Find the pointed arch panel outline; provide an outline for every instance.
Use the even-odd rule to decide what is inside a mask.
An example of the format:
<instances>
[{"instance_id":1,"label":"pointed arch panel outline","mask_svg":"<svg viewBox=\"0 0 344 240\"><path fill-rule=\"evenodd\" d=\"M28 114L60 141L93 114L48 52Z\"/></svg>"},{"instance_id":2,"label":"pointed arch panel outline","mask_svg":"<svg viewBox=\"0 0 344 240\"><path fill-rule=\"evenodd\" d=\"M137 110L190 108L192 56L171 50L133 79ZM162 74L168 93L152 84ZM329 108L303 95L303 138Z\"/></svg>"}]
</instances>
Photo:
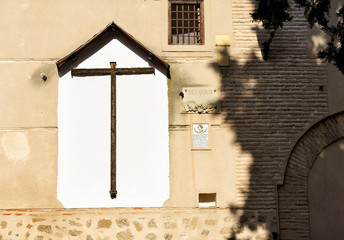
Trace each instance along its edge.
<instances>
[{"instance_id":1,"label":"pointed arch panel outline","mask_svg":"<svg viewBox=\"0 0 344 240\"><path fill-rule=\"evenodd\" d=\"M311 169L320 152L336 141L344 138L344 111L341 111L324 118L310 126L298 139L292 148L284 164L283 181L278 182L278 205L279 219L280 239L310 239L310 217L309 210L308 187L308 177Z\"/></svg>"},{"instance_id":2,"label":"pointed arch panel outline","mask_svg":"<svg viewBox=\"0 0 344 240\"><path fill-rule=\"evenodd\" d=\"M102 30L56 63L59 75L58 114L58 144L59 148L58 169L58 198L65 208L141 207L161 207L169 197L169 155L168 120L168 79L170 79L170 65L127 32L112 21ZM109 76L96 75L79 78L72 78L71 69L94 69L103 71L109 68L109 62L117 62L119 68L126 69L152 68L155 75L141 75L137 77L129 75L117 77L115 95L111 90L111 80ZM110 184L113 175L118 178L118 189L120 194L115 200L109 197ZM117 99L115 119L111 114L111 94ZM115 156L121 160L113 169L112 163L111 149L117 149ZM117 122L116 129L113 134L110 126L113 119ZM119 141L112 141L111 134L116 136Z\"/></svg>"}]
</instances>

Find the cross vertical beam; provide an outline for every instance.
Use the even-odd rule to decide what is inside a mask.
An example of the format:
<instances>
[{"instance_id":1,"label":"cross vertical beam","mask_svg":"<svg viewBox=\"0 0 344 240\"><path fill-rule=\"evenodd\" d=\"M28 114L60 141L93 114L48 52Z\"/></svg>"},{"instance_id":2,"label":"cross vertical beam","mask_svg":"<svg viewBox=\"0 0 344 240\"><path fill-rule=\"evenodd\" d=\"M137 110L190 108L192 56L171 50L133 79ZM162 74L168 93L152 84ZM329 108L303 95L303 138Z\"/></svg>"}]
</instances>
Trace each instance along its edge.
<instances>
[{"instance_id":1,"label":"cross vertical beam","mask_svg":"<svg viewBox=\"0 0 344 240\"><path fill-rule=\"evenodd\" d=\"M116 198L117 194L116 181L116 145L117 147L116 140L116 65L115 61L110 63L112 69L111 76L111 182L110 195L112 199Z\"/></svg>"},{"instance_id":2,"label":"cross vertical beam","mask_svg":"<svg viewBox=\"0 0 344 240\"><path fill-rule=\"evenodd\" d=\"M150 67L144 68L116 68L116 62L110 62L111 68L82 69L71 69L71 75L80 77L93 76L100 76L111 75L111 173L110 171L111 177L111 182L110 195L112 199L116 198L117 194L116 179L116 145L117 147L116 140L116 75L126 75L149 74L155 74L155 69Z\"/></svg>"}]
</instances>

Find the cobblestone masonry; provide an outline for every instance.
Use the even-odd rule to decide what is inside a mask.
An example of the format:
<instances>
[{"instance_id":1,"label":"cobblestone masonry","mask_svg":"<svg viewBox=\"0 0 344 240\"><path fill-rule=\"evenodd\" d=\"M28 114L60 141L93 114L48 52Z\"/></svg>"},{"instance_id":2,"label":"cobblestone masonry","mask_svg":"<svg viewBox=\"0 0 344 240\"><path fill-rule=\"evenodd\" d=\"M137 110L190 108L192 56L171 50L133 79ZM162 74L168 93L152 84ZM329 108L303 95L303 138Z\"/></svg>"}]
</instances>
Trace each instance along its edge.
<instances>
[{"instance_id":1,"label":"cobblestone masonry","mask_svg":"<svg viewBox=\"0 0 344 240\"><path fill-rule=\"evenodd\" d=\"M18 240L27 239L31 240L68 239L103 240L125 240L144 239L153 240L157 239L170 240L177 239L184 240L188 239L192 240L207 239L227 239L234 230L237 233L238 239L270 239L266 232L266 227L261 225L253 231L246 229L242 229L237 223L237 215L230 213L229 209L129 209L102 209L44 210L4 210L0 212L0 240ZM246 221L253 225L257 226L257 222L262 220L256 217L256 213L252 212L246 217ZM271 215L268 211L265 219L269 222L273 222Z\"/></svg>"}]
</instances>

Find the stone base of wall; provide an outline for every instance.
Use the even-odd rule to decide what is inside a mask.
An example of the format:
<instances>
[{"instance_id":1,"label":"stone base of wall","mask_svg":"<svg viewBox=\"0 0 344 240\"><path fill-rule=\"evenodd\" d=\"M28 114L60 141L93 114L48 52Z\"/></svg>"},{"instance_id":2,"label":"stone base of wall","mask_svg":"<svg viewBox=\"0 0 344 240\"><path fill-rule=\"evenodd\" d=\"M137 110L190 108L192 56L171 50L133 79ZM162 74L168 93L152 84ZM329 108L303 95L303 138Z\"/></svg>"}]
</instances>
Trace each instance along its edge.
<instances>
[{"instance_id":1,"label":"stone base of wall","mask_svg":"<svg viewBox=\"0 0 344 240\"><path fill-rule=\"evenodd\" d=\"M228 209L201 209L197 208L187 209L180 208L174 209L148 208L140 209L124 208L119 209L58 209L36 210L4 210L0 211L0 240L28 239L31 240L74 239L97 240L108 240L112 239L119 240L147 239L150 240L161 239L165 240L180 239L228 239L234 236L238 239L255 239L259 240L272 239L271 234L271 223L274 222L273 212L267 212L263 218L261 213L245 213L244 220L247 222L243 224L243 217L240 213L241 210L235 211L235 214ZM251 229L249 226L255 226Z\"/></svg>"}]
</instances>

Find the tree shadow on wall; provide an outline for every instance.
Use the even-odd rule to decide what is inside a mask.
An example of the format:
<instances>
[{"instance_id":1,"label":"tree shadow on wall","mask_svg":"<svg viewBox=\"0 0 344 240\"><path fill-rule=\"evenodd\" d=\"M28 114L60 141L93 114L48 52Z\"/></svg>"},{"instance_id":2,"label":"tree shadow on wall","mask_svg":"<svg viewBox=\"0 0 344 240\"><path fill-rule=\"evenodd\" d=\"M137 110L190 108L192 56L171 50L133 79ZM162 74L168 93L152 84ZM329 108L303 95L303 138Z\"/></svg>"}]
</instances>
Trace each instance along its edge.
<instances>
[{"instance_id":1,"label":"tree shadow on wall","mask_svg":"<svg viewBox=\"0 0 344 240\"><path fill-rule=\"evenodd\" d=\"M259 229L269 223L266 230L270 233L269 239L276 239L277 230L277 218L268 220L276 209L275 194L275 187L272 180L276 169L271 166L268 162L272 162L273 158L264 156L263 152L272 151L278 151L270 141L265 142L261 140L271 137L276 130L270 129L269 118L279 118L274 113L274 109L271 98L263 93L262 78L259 73L263 69L261 65L263 63L252 50L248 55L249 57L245 63L241 64L236 59L230 59L230 63L229 67L218 67L217 62L212 65L221 75L223 97L222 102L222 118L224 123L229 125L230 131L234 131L236 135L237 154L236 165L236 179L238 206L232 205L230 207L231 215L234 215L235 222L229 240L240 239L250 239L244 238L243 233L249 231L251 236L259 234ZM225 48L217 53L225 57L229 57ZM270 226L272 221L275 225ZM262 237L256 239L266 239ZM258 202L263 199L262 203Z\"/></svg>"},{"instance_id":2,"label":"tree shadow on wall","mask_svg":"<svg viewBox=\"0 0 344 240\"><path fill-rule=\"evenodd\" d=\"M324 76L324 69L321 65L317 67L315 60L307 57L305 35L300 41L300 36L291 34L287 25L276 37L270 48L270 54L268 62L262 59L261 50L258 45L245 52L235 53L236 58L230 58L230 63L228 67L219 67L217 61L211 64L214 69L220 73L221 79L221 90L223 94L222 103L222 112L223 126L227 125L230 130L235 132L237 149L236 158L236 191L238 206L229 206L231 214L235 216L235 222L228 240L241 239L265 239L279 239L277 188L276 182L281 176L281 168L288 153L296 137L313 121L324 115L327 110L327 105L319 106L319 101L313 101L320 98L326 102L327 96L326 90L322 87L326 80ZM223 57L230 57L226 47L218 50L217 54ZM259 43L264 34L263 30L255 29ZM286 39L291 39L299 45L285 43ZM250 237L247 238L246 232L251 232Z\"/></svg>"}]
</instances>

